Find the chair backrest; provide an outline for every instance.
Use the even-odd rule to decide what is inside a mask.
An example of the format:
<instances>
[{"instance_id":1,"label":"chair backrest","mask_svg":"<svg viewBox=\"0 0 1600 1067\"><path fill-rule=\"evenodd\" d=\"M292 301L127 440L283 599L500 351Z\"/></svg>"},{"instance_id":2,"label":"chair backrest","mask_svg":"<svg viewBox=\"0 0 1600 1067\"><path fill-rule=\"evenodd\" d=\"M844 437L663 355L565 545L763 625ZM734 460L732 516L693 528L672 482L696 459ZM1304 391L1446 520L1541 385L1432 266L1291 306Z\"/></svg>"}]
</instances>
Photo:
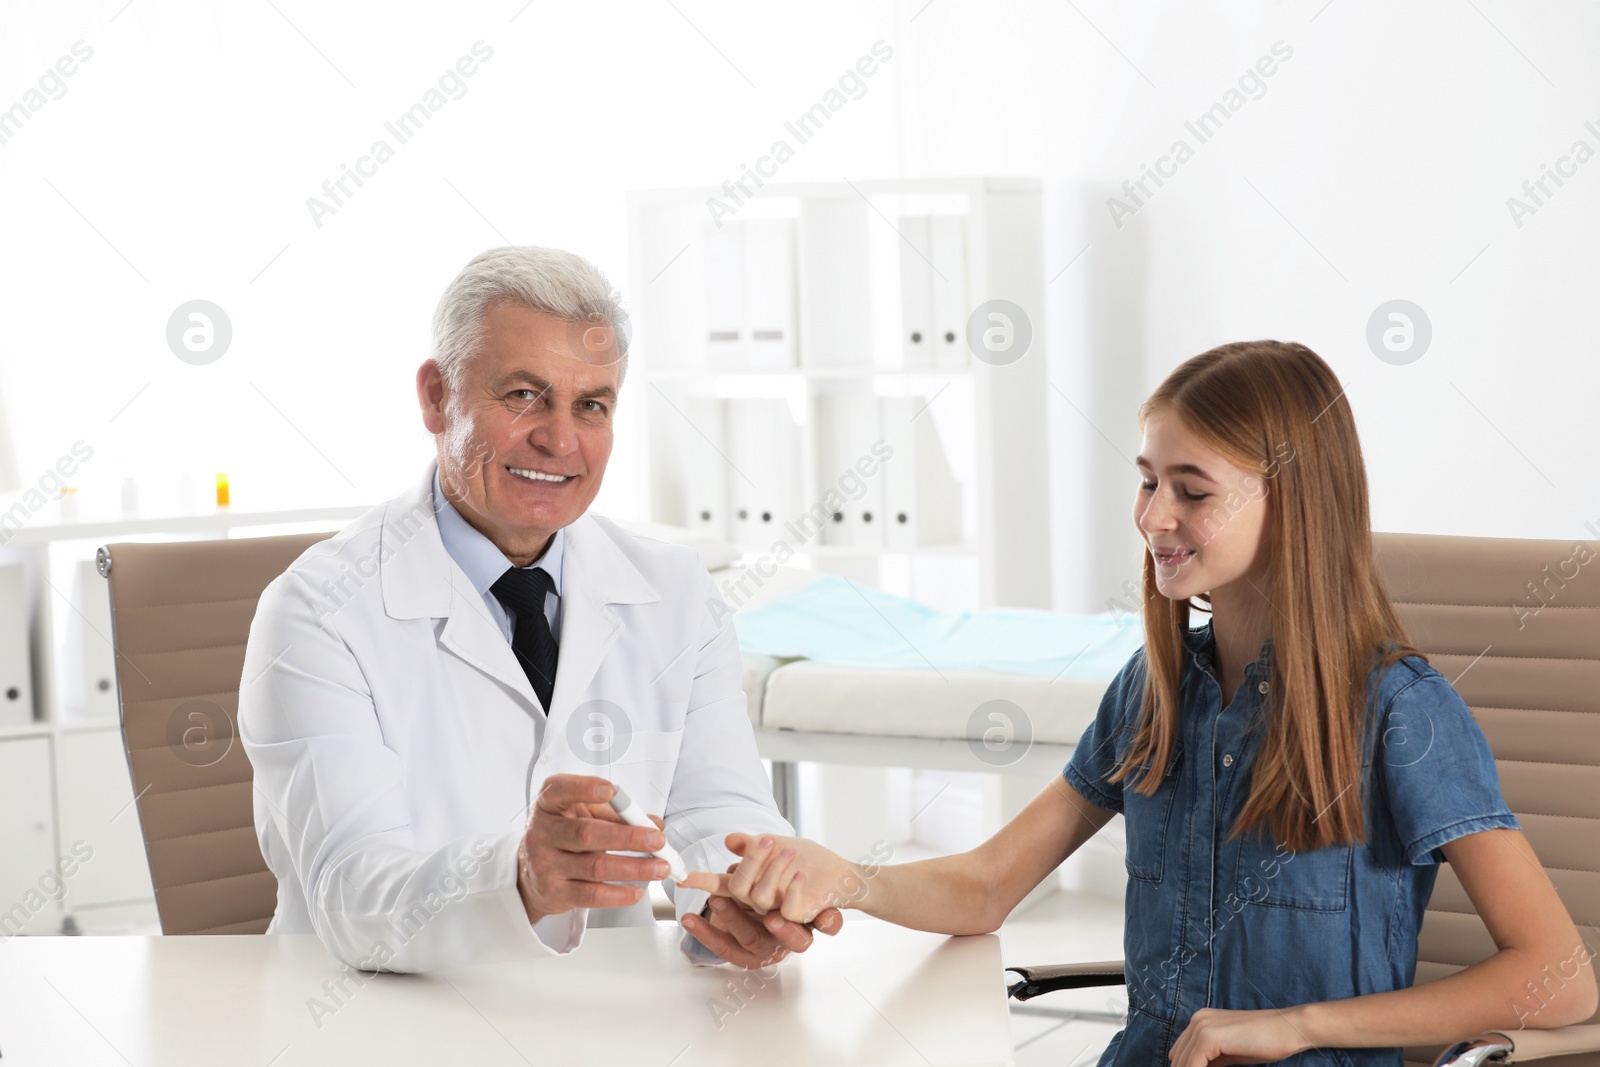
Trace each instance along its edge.
<instances>
[{"instance_id":1,"label":"chair backrest","mask_svg":"<svg viewBox=\"0 0 1600 1067\"><path fill-rule=\"evenodd\" d=\"M277 883L261 856L254 829L251 790L252 768L237 737L237 704L246 640L261 592L309 546L331 535L323 534L162 543L121 543L99 549L100 570L109 580L121 725L163 934L263 934L275 910Z\"/></svg>"},{"instance_id":2,"label":"chair backrest","mask_svg":"<svg viewBox=\"0 0 1600 1067\"><path fill-rule=\"evenodd\" d=\"M1600 553L1591 542L1376 534L1377 559L1391 597L1415 644L1453 685L1471 709L1494 754L1504 796L1592 951L1596 950L1594 921L1600 920ZM1497 949L1449 865L1441 869L1419 939L1418 983L1435 980L1490 955ZM1549 998L1559 986L1561 967L1570 976L1582 958L1550 961ZM1562 1067L1598 1067L1600 1055L1561 1057ZM1407 1049L1406 1061L1430 1063L1438 1050ZM1522 1001L1531 1015L1541 1002L1531 993Z\"/></svg>"}]
</instances>

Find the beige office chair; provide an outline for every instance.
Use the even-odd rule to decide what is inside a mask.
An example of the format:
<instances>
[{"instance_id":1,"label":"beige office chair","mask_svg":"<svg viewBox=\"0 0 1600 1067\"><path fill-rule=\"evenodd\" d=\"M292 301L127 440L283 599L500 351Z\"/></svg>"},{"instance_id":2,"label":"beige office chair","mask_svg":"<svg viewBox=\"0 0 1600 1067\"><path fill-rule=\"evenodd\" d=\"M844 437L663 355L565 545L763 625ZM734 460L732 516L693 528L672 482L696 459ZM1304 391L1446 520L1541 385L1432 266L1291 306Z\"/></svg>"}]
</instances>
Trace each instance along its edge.
<instances>
[{"instance_id":1,"label":"beige office chair","mask_svg":"<svg viewBox=\"0 0 1600 1067\"><path fill-rule=\"evenodd\" d=\"M252 770L237 736L237 705L246 638L264 587L307 548L330 534L148 544L128 543L102 547L97 553L100 573L109 579L121 723L163 934L264 934L276 907L277 882L262 858L255 835L251 792Z\"/></svg>"},{"instance_id":2,"label":"beige office chair","mask_svg":"<svg viewBox=\"0 0 1600 1067\"><path fill-rule=\"evenodd\" d=\"M1379 565L1392 598L1414 642L1463 697L1482 728L1495 756L1503 793L1580 930L1591 934L1600 918L1600 563L1593 546L1567 541L1497 539L1378 533L1375 538ZM1418 983L1435 980L1492 954L1496 947L1448 864L1440 870L1419 937ZM1469 1049L1405 1049L1407 1063L1433 1063L1447 1051L1466 1064L1488 1059L1506 1062L1557 1057L1561 1067L1600 1067L1600 1015L1585 1024L1556 1030L1519 1030L1493 1036ZM1124 984L1123 961L1008 969L1020 975L1010 994L1021 1001L1058 989Z\"/></svg>"}]
</instances>

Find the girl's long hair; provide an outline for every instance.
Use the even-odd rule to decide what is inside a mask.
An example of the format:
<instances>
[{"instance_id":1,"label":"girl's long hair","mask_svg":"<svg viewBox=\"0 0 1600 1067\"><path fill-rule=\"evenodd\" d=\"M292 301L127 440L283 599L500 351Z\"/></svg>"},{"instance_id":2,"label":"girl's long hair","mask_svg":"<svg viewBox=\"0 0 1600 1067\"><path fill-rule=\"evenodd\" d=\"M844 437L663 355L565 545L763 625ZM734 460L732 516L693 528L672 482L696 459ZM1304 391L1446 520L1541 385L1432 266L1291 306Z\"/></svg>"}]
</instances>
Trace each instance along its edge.
<instances>
[{"instance_id":1,"label":"girl's long hair","mask_svg":"<svg viewBox=\"0 0 1600 1067\"><path fill-rule=\"evenodd\" d=\"M1367 479L1352 410L1333 371L1306 346L1267 340L1225 344L1188 360L1174 370L1139 410L1140 426L1155 410L1171 414L1204 445L1240 467L1256 473L1267 511L1263 532L1267 561L1266 596L1272 615L1271 693L1247 799L1229 838L1260 827L1296 852L1364 840L1362 753L1369 673L1417 652L1393 607L1375 564L1370 528ZM1159 786L1179 733L1179 697L1191 603L1167 599L1157 590L1154 561L1147 545L1143 558L1143 596L1147 670L1137 729L1113 780L1129 779L1144 768L1135 789L1148 796ZM1211 534L1246 502L1233 493L1208 516L1202 536Z\"/></svg>"}]
</instances>

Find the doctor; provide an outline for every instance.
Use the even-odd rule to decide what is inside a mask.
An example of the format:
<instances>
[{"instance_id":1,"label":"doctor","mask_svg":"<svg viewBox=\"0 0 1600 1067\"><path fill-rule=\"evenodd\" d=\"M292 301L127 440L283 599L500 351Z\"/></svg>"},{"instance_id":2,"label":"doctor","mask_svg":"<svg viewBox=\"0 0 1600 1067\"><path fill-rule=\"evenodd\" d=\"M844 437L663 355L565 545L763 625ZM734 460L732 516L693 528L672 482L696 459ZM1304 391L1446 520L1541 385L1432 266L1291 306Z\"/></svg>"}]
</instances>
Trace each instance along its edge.
<instances>
[{"instance_id":1,"label":"doctor","mask_svg":"<svg viewBox=\"0 0 1600 1067\"><path fill-rule=\"evenodd\" d=\"M646 883L666 875L666 863L647 855L666 836L692 870L728 870L738 859L722 845L730 830L793 833L775 809L747 717L735 631L694 551L632 535L587 510L599 489L612 446L613 416L628 356L623 316L607 280L588 261L567 252L521 246L476 256L447 289L434 315L434 355L416 374L423 422L436 441L437 460L416 487L309 550L265 590L251 628L239 697L239 733L254 770L255 825L263 856L278 879L278 903L268 933L316 933L333 956L363 970L413 971L570 952L588 927L651 925ZM757 967L810 945L809 929L668 883L691 960ZM612 782L665 820L660 831L627 826L610 814ZM814 925L837 930L837 913Z\"/></svg>"}]
</instances>

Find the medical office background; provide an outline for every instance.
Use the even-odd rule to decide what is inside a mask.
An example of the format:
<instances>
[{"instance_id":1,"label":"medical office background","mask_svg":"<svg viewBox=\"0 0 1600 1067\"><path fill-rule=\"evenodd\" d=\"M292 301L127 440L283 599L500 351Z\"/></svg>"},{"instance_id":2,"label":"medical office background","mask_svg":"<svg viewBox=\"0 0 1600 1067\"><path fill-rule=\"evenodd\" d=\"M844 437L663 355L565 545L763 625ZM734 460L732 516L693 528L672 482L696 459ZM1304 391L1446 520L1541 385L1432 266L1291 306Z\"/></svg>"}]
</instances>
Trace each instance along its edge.
<instances>
[{"instance_id":1,"label":"medical office background","mask_svg":"<svg viewBox=\"0 0 1600 1067\"><path fill-rule=\"evenodd\" d=\"M976 450L998 494L1043 492L1044 537L1033 575L995 603L961 553L802 552L793 565L844 574L943 610L1014 606L1096 614L1128 602L1140 555L1131 520L1138 403L1180 361L1223 341L1267 337L1304 342L1329 361L1345 384L1361 430L1379 531L1600 540L1594 320L1600 211L1600 11L1588 4L1477 0L1168 4L931 0L752 5L690 0L571 5L525 0L447 5L114 1L0 6L0 182L6 217L0 251L0 479L8 554L70 522L346 508L385 500L419 477L432 452L413 395L437 296L470 256L491 245L532 243L579 251L606 271L638 318L636 343L617 413L615 449L595 511L635 522L686 522L646 425L652 396L715 379L725 396L785 401L808 448L828 447L790 393L652 350L649 287L715 303L717 219L760 232L779 186L802 187L856 213L874 294L919 269L904 248L935 239L927 221L975 188L1037 189L1036 231L986 238L995 254L1025 258L1038 297L1022 310L1042 386L1022 410L971 411L979 397L958 382L941 406L936 374L912 374L896 325L909 305L873 298L866 324L880 393L928 405L963 542L983 519ZM62 716L106 700L82 674L86 541L51 541L50 700ZM966 845L983 830L981 776L925 771L893 779L917 824L902 856ZM20 765L0 778L9 807L50 805L51 771ZM185 357L176 312L197 306L209 316L212 358ZM106 932L149 925L154 909L116 897L91 914ZM792 265L760 299L795 301L793 233L749 260ZM687 220L682 250L650 229L648 205L671 202ZM793 316L779 366L806 351L805 323L830 321L816 304ZM1038 445L1015 452L973 438L1014 422ZM807 255L839 258L821 277L861 267L823 237ZM115 747L89 763L72 774L118 774ZM730 432L719 440L735 463L759 450ZM22 888L45 866L4 858ZM420 102L427 120L395 127Z\"/></svg>"}]
</instances>

